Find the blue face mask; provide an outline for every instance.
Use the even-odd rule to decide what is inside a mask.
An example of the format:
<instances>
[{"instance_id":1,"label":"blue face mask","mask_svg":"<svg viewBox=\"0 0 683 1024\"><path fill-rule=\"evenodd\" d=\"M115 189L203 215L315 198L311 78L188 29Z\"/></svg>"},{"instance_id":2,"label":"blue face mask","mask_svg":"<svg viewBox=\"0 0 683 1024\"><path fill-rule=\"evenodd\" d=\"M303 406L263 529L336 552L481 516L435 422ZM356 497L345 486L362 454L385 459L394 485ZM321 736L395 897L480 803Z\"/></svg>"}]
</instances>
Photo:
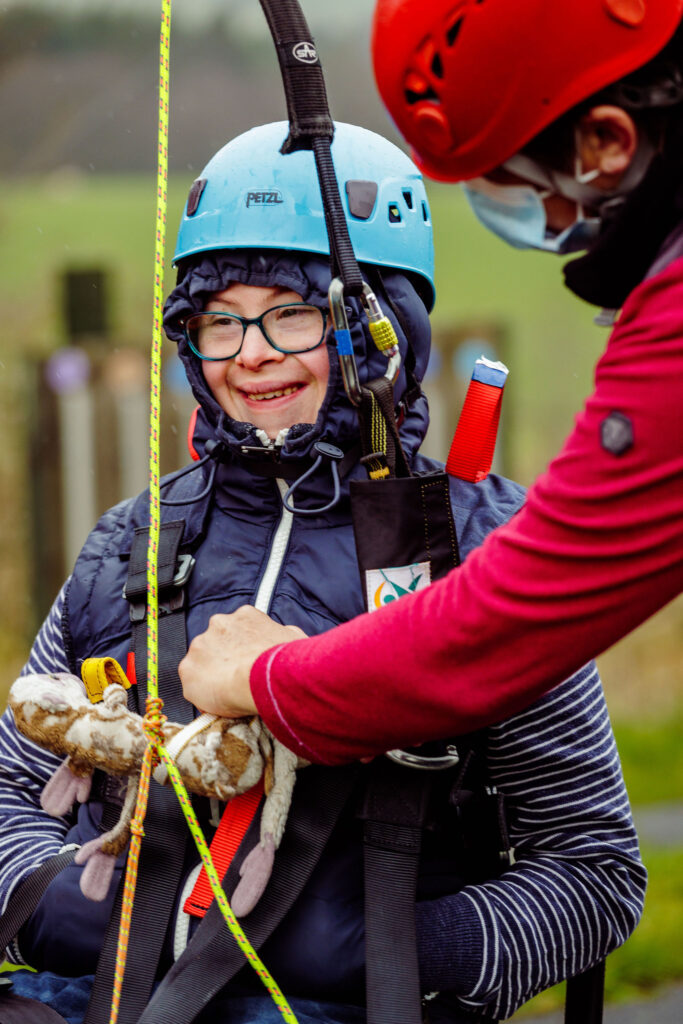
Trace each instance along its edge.
<instances>
[{"instance_id":1,"label":"blue face mask","mask_svg":"<svg viewBox=\"0 0 683 1024\"><path fill-rule=\"evenodd\" d=\"M513 247L521 249L532 248L562 255L583 250L590 246L599 233L600 218L585 218L580 204L577 209L577 220L561 232L554 232L549 229L543 199L548 193L526 185L498 185L480 177L462 185L471 208L482 224Z\"/></svg>"}]
</instances>

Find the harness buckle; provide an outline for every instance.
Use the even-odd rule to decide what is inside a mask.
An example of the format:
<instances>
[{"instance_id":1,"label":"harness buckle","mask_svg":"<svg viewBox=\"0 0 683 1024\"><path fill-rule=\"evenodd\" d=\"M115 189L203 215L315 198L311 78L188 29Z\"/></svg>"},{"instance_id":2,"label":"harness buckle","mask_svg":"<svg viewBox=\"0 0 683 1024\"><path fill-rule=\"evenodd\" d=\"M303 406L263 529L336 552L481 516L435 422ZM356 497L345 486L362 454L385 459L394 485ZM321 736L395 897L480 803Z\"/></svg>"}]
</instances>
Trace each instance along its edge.
<instances>
[{"instance_id":1,"label":"harness buckle","mask_svg":"<svg viewBox=\"0 0 683 1024\"><path fill-rule=\"evenodd\" d=\"M165 600L159 599L159 614L169 614L183 608L185 600L185 587L193 571L196 560L189 552L178 555L176 571L169 586L163 589L168 595ZM146 594L140 597L127 595L127 582L122 589L122 597L130 603L129 614L131 623L136 624L144 621L147 611L147 599Z\"/></svg>"}]
</instances>

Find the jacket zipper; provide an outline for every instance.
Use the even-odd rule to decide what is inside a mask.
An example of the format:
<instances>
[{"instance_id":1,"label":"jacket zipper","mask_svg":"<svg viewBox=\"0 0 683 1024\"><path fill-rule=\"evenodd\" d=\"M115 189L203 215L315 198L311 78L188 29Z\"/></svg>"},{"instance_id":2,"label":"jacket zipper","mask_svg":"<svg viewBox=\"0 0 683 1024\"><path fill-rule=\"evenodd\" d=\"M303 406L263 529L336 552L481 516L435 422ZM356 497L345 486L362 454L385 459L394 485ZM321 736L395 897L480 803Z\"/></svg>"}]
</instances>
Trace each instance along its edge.
<instances>
[{"instance_id":1,"label":"jacket zipper","mask_svg":"<svg viewBox=\"0 0 683 1024\"><path fill-rule=\"evenodd\" d=\"M293 514L283 506L281 517L272 540L267 563L253 604L258 610L268 613L274 590L278 580L289 542L293 523ZM174 957L176 961L188 944L189 936L190 916L183 911L184 904L192 890L202 867L201 863L189 874L182 891L174 932ZM288 489L287 482L277 478L276 482L282 499ZM216 815L216 810L212 805L212 816Z\"/></svg>"},{"instance_id":2,"label":"jacket zipper","mask_svg":"<svg viewBox=\"0 0 683 1024\"><path fill-rule=\"evenodd\" d=\"M254 604L257 609L268 614L274 590L278 580L288 545L293 522L293 514L286 509L283 504L281 518L272 541L267 564L258 589ZM282 499L289 487L284 480L278 479L276 481Z\"/></svg>"}]
</instances>

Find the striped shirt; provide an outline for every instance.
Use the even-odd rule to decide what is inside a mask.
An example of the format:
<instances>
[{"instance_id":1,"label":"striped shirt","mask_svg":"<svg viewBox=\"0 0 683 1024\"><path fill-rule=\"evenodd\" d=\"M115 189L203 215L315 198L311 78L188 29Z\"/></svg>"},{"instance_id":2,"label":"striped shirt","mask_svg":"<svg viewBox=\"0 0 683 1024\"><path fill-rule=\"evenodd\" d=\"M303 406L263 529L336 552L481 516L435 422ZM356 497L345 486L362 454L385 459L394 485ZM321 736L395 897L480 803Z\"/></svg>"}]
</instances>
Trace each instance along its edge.
<instances>
[{"instance_id":1,"label":"striped shirt","mask_svg":"<svg viewBox=\"0 0 683 1024\"><path fill-rule=\"evenodd\" d=\"M598 672L591 664L526 710L489 728L488 761L492 781L505 794L511 842L515 851L515 865L499 879L467 887L455 895L419 904L417 916L421 973L425 988L455 991L464 1007L483 1008L493 1017L505 1018L535 993L595 963L628 937L641 915L646 880ZM40 809L40 792L60 761L19 734L9 709L0 720L0 904L3 910L13 889L41 863L61 849L69 821L50 818ZM63 588L38 634L23 673L69 671L62 638ZM21 962L16 948L7 951L11 962Z\"/></svg>"}]
</instances>

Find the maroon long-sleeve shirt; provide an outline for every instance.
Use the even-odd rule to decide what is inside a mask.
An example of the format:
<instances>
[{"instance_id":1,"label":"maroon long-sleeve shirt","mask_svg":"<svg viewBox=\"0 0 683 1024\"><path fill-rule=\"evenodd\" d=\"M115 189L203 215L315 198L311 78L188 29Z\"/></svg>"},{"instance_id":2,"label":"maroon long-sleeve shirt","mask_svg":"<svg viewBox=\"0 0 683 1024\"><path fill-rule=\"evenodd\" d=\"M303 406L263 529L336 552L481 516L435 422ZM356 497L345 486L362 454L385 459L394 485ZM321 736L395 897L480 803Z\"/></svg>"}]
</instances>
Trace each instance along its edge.
<instances>
[{"instance_id":1,"label":"maroon long-sleeve shirt","mask_svg":"<svg viewBox=\"0 0 683 1024\"><path fill-rule=\"evenodd\" d=\"M272 649L260 657L251 671L252 691L262 717L278 739L307 759L331 764L480 727L517 711L616 641L683 590L683 258L632 292L596 370L595 388L559 456L530 489L525 506L509 523L493 532L459 569L421 592L313 638Z\"/></svg>"}]
</instances>

